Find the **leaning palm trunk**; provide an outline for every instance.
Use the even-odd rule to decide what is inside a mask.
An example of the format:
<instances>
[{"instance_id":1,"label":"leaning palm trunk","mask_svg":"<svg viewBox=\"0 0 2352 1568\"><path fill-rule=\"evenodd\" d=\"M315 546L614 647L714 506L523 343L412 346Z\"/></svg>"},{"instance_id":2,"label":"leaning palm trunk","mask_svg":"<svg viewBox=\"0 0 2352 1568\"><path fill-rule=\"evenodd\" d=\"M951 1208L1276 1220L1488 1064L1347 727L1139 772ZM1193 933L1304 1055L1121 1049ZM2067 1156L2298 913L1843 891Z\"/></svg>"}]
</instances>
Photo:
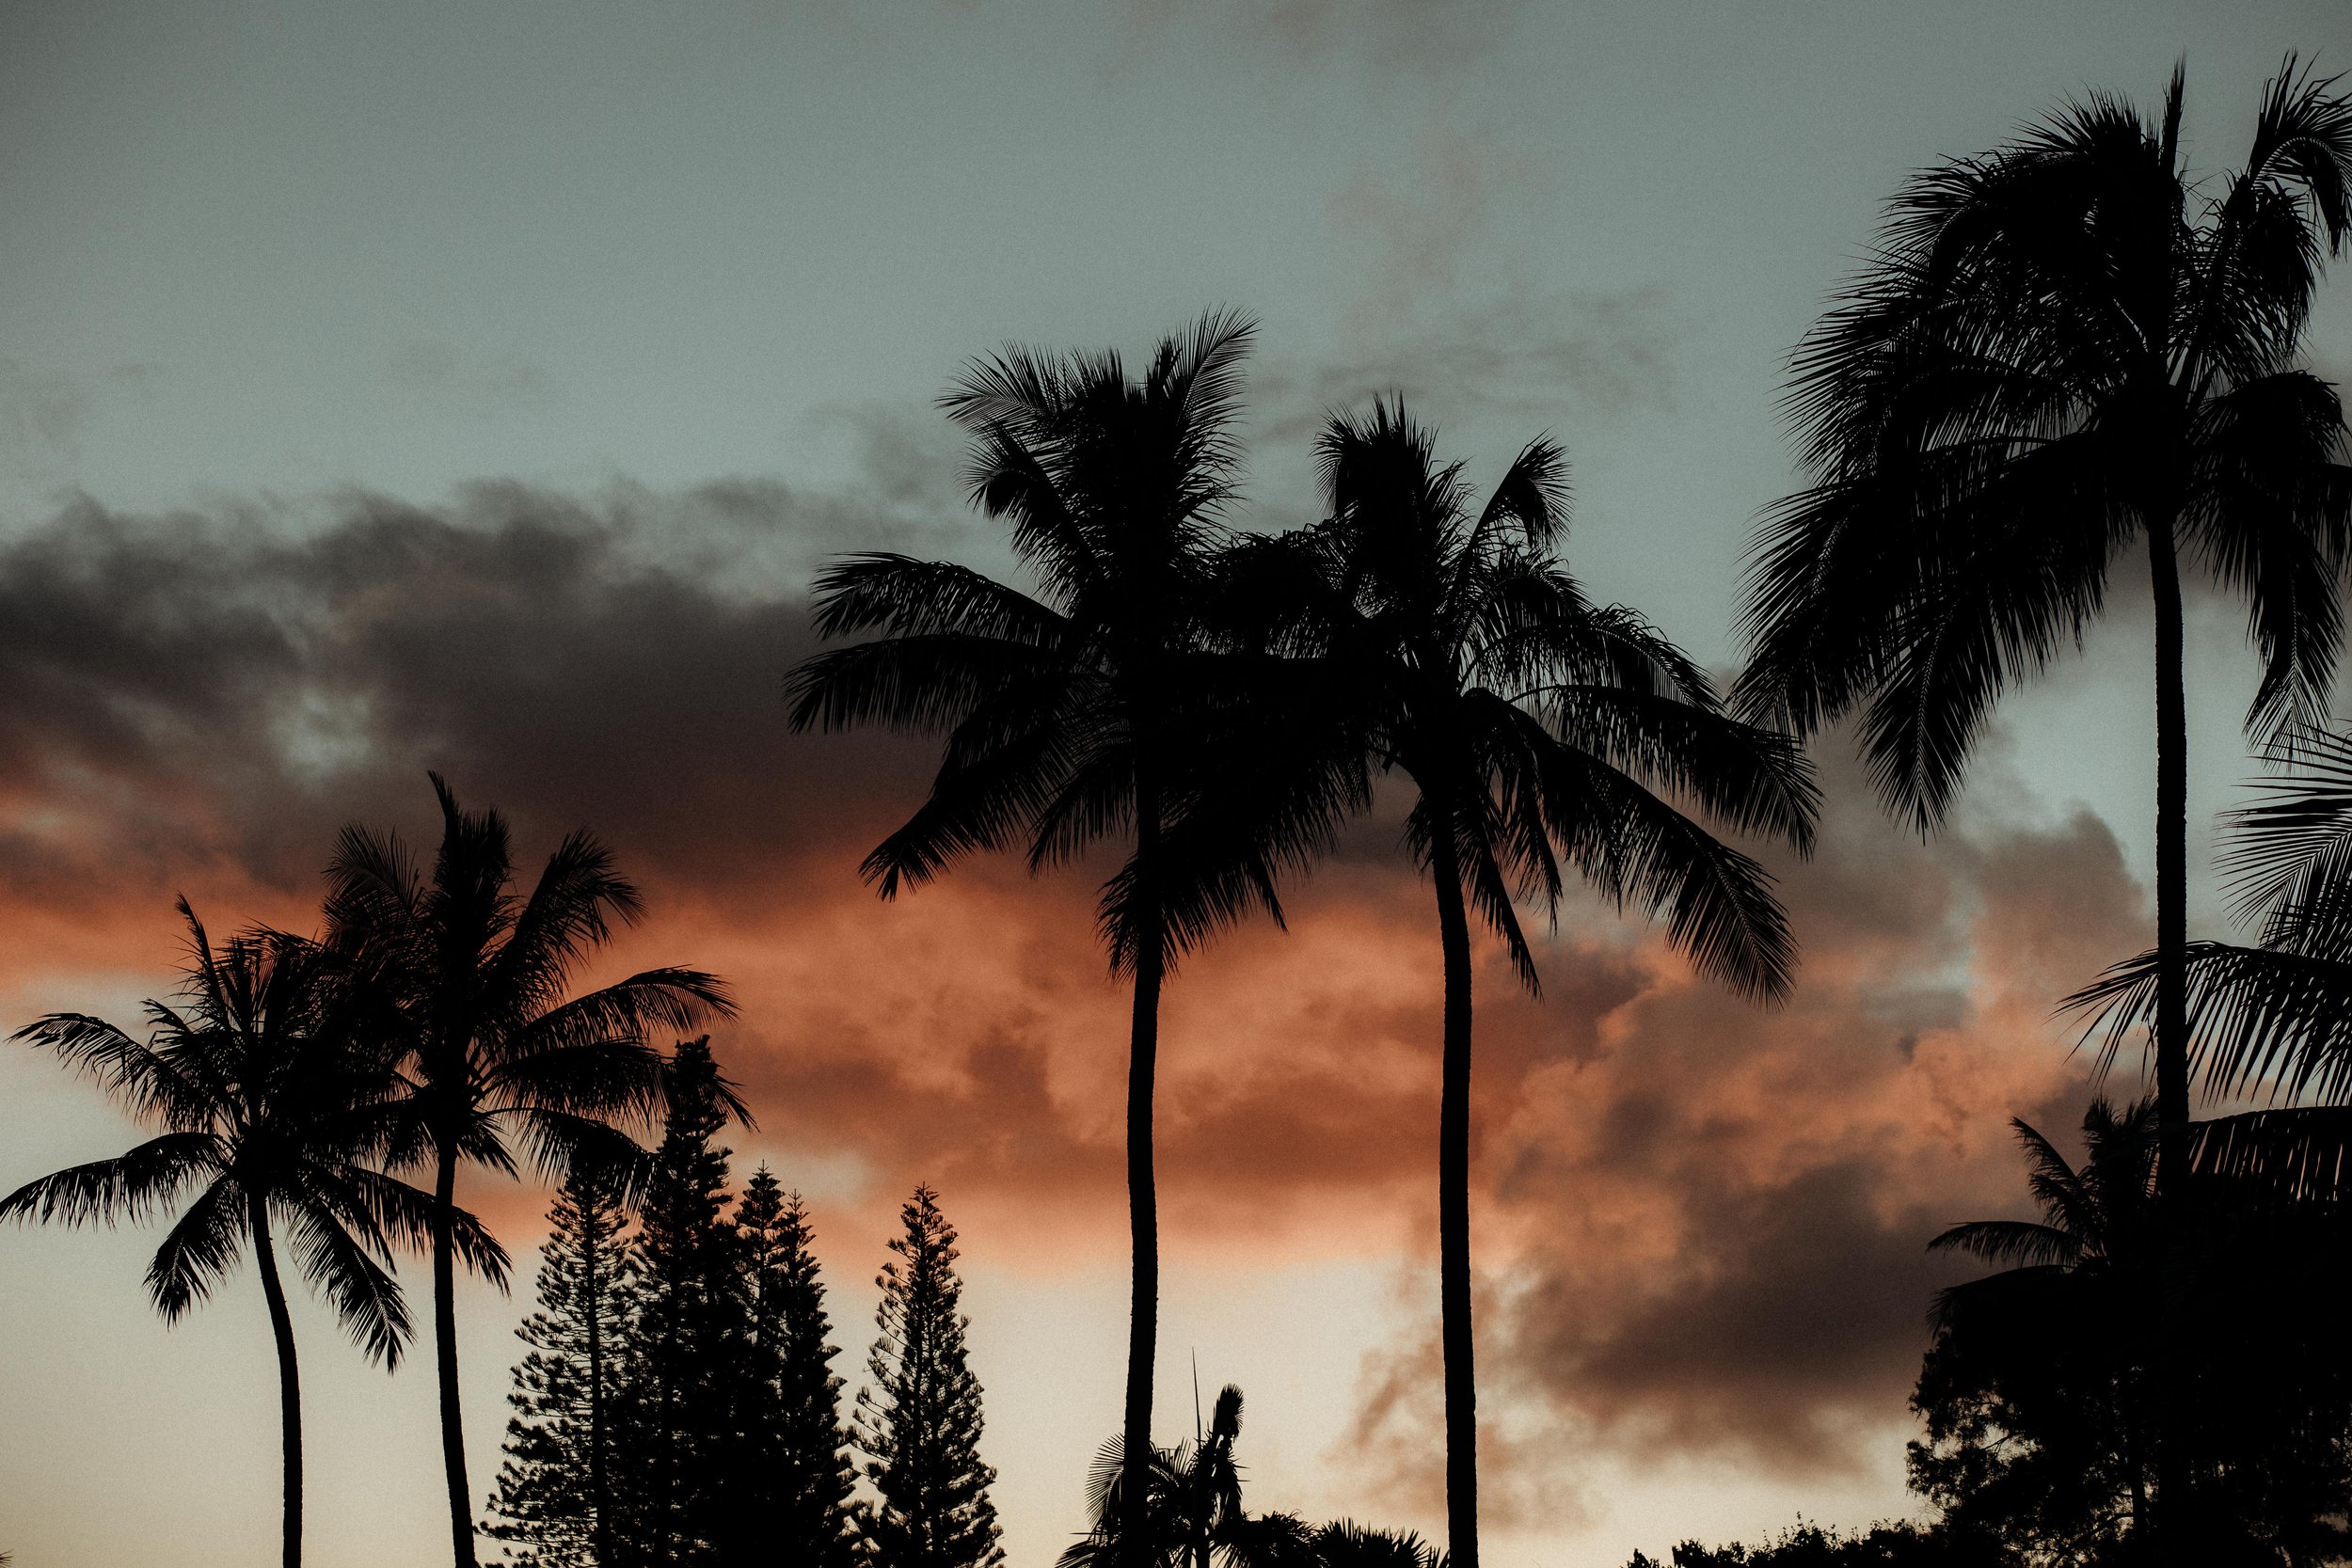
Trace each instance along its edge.
<instances>
[{"instance_id":1,"label":"leaning palm trunk","mask_svg":"<svg viewBox=\"0 0 2352 1568\"><path fill-rule=\"evenodd\" d=\"M254 1239L257 1266L271 1323L278 1365L281 1412L281 1441L283 1460L282 1555L283 1568L300 1568L302 1557L304 1479L298 1365L291 1320L268 1230L265 1206L258 1196L248 1199L249 1222Z\"/></svg>"}]
</instances>

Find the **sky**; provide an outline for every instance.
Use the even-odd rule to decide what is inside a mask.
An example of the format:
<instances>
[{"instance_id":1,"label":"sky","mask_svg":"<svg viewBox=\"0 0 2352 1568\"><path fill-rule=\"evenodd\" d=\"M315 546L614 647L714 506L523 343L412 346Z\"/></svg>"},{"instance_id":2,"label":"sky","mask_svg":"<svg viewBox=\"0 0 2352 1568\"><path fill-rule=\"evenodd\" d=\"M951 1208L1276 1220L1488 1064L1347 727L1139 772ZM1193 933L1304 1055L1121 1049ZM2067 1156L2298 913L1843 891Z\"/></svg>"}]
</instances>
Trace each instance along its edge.
<instances>
[{"instance_id":1,"label":"sky","mask_svg":"<svg viewBox=\"0 0 2352 1568\"><path fill-rule=\"evenodd\" d=\"M735 980L745 1015L713 1042L758 1119L731 1134L739 1177L764 1160L815 1205L845 1377L857 1386L895 1205L928 1180L959 1227L1004 1539L1015 1568L1045 1564L1082 1523L1085 1464L1118 1420L1124 1324L1123 1002L1092 941L1090 879L984 863L889 906L860 885L855 863L922 795L922 742L787 736L780 681L809 650L805 584L829 553L882 546L1009 569L1001 540L961 503L959 442L930 402L965 361L1006 341L1136 353L1216 305L1255 314L1247 526L1280 529L1312 516L1311 439L1325 409L1402 390L1480 477L1548 430L1575 465L1569 560L1598 596L1635 604L1704 661L1728 670L1742 552L1757 511L1796 483L1773 402L1786 360L1909 170L1979 150L2089 86L2153 96L2185 55L2192 161L2215 171L2240 155L2260 84L2289 48L2344 64L2341 4L1535 4L1511 0L940 0L176 5L14 0L0 19L0 1025L67 1008L121 1019L172 984L179 892L215 925L315 923L319 868L347 820L432 833L427 768L514 819L526 863L582 824L611 843L651 907L600 972L685 961ZM2006 704L1950 831L1924 845L1886 820L1838 739L1817 751L1829 800L1816 858L1776 861L1805 964L1788 1006L1765 1013L1694 979L1651 932L1576 898L1543 948L1540 1001L1481 951L1474 1177L1488 1556L1503 1568L1617 1568L1637 1548L1906 1513L1900 1461L1930 1293L1965 1270L1922 1249L1944 1224L2022 1208L2009 1117L2068 1128L2093 1089L2051 1004L2150 936L2150 626L2129 571L2084 654ZM1434 1268L1438 960L1429 895L1376 815L1295 895L1289 933L1250 927L1184 968L1168 994L1159 1128L1166 1264L1158 1437L1188 1433L1191 1380L1244 1387L1250 1505L1437 1531L1441 1523ZM138 1285L155 1233L0 1232L0 1545L28 1568L254 1562L277 1525L276 1394L267 1327L249 1275L167 1330ZM434 1561L445 1540L428 1370L375 1371L302 1303L314 1563L343 1568ZM2191 600L2193 925L2220 932L2208 824L2251 770L2237 721L2254 682L2234 606ZM132 1127L49 1060L0 1051L0 1187L126 1147ZM522 1296L461 1295L474 1486L490 1489ZM485 1180L466 1193L529 1270L548 1193ZM2334 282L2311 329L2322 373L2352 370L2352 281Z\"/></svg>"}]
</instances>

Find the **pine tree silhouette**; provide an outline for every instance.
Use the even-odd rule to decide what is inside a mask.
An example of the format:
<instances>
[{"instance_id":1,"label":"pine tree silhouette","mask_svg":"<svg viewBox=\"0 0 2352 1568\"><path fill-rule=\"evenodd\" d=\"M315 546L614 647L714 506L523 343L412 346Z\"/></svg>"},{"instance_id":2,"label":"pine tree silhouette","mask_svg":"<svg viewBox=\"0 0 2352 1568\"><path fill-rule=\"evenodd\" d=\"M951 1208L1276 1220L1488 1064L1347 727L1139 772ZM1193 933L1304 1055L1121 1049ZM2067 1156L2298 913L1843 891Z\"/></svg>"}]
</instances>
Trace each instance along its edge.
<instances>
[{"instance_id":1,"label":"pine tree silhouette","mask_svg":"<svg viewBox=\"0 0 2352 1568\"><path fill-rule=\"evenodd\" d=\"M705 1037L680 1043L669 1074L666 1131L653 1164L633 1255L637 1276L622 1416L624 1433L614 1484L628 1531L619 1560L674 1567L727 1560L739 1533L732 1522L749 1321L739 1233L725 1216L728 1149L713 1142L727 1118L727 1099Z\"/></svg>"},{"instance_id":2,"label":"pine tree silhouette","mask_svg":"<svg viewBox=\"0 0 2352 1568\"><path fill-rule=\"evenodd\" d=\"M798 1193L787 1194L764 1164L752 1178L737 1209L736 1225L742 1241L750 1306L753 1376L746 1449L754 1461L746 1479L745 1511L771 1551L807 1568L845 1568L854 1560L849 1500L854 1480L839 1410L842 1381L829 1367L837 1348L828 1341L830 1331L806 1208Z\"/></svg>"},{"instance_id":3,"label":"pine tree silhouette","mask_svg":"<svg viewBox=\"0 0 2352 1568\"><path fill-rule=\"evenodd\" d=\"M981 1389L967 1366L954 1229L938 1209L936 1191L921 1184L901 1210L904 1233L888 1243L899 1259L886 1264L876 1281L883 1295L876 1316L880 1335L868 1361L875 1386L859 1392L852 1440L868 1460L863 1468L881 1500L858 1508L858 1525L866 1550L879 1568L989 1568L1004 1560L989 1490L996 1473L977 1453L982 1427Z\"/></svg>"},{"instance_id":4,"label":"pine tree silhouette","mask_svg":"<svg viewBox=\"0 0 2352 1568\"><path fill-rule=\"evenodd\" d=\"M611 1474L613 1398L631 1282L624 1233L627 1217L610 1180L575 1171L558 1192L537 1278L538 1309L516 1331L530 1350L515 1370L505 1455L485 1533L513 1546L508 1561L530 1568L605 1568L613 1562Z\"/></svg>"}]
</instances>

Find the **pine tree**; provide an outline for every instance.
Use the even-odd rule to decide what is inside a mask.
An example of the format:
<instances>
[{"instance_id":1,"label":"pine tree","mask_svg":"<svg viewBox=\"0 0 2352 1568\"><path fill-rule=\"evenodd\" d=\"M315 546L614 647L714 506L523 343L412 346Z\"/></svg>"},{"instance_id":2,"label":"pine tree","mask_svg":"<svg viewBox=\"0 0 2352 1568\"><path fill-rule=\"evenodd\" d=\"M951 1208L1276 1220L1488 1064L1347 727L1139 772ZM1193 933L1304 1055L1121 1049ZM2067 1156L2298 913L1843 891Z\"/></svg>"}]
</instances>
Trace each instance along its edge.
<instances>
[{"instance_id":1,"label":"pine tree","mask_svg":"<svg viewBox=\"0 0 2352 1568\"><path fill-rule=\"evenodd\" d=\"M728 1149L713 1143L728 1117L728 1101L705 1038L679 1044L671 1070L665 1130L648 1183L633 1256L637 1280L630 1317L621 1451L614 1482L627 1536L620 1561L675 1568L734 1560L735 1474L739 1457L748 1312L737 1230L725 1218Z\"/></svg>"},{"instance_id":2,"label":"pine tree","mask_svg":"<svg viewBox=\"0 0 2352 1568\"><path fill-rule=\"evenodd\" d=\"M954 1271L956 1231L940 1212L933 1189L921 1184L901 1210L904 1235L888 1243L898 1257L876 1279L883 1296L876 1317L880 1334L868 1362L876 1386L858 1394L853 1440L867 1459L864 1470L880 1500L858 1509L858 1528L877 1568L991 1568L1003 1560L989 1487L996 1474L977 1454L982 1423L980 1386L967 1366L960 1281Z\"/></svg>"},{"instance_id":3,"label":"pine tree","mask_svg":"<svg viewBox=\"0 0 2352 1568\"><path fill-rule=\"evenodd\" d=\"M798 1193L787 1194L764 1165L750 1181L736 1212L750 1289L753 1357L757 1368L756 1418L749 1424L757 1467L750 1480L748 1507L782 1561L809 1568L846 1568L854 1555L849 1504L853 1476L838 1409L842 1381L829 1367L834 1354L807 1211Z\"/></svg>"},{"instance_id":4,"label":"pine tree","mask_svg":"<svg viewBox=\"0 0 2352 1568\"><path fill-rule=\"evenodd\" d=\"M629 1289L622 1206L608 1183L576 1171L561 1188L552 1208L536 1286L539 1308L516 1331L530 1350L515 1370L505 1455L485 1533L514 1545L508 1560L533 1568L605 1568L612 1563L610 1488L611 1418L620 1328L626 1317Z\"/></svg>"}]
</instances>

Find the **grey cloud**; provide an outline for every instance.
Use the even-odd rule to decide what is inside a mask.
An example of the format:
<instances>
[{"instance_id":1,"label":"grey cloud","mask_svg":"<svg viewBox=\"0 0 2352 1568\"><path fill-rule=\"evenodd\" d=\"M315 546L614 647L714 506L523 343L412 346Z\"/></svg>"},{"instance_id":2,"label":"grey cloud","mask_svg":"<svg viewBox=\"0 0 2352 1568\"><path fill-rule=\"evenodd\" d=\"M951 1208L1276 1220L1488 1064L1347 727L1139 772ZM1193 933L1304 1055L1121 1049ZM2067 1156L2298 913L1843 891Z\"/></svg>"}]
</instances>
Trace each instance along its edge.
<instances>
[{"instance_id":1,"label":"grey cloud","mask_svg":"<svg viewBox=\"0 0 2352 1568\"><path fill-rule=\"evenodd\" d=\"M527 830L553 834L584 821L617 843L639 876L737 894L836 835L870 835L918 792L927 768L913 747L884 739L787 736L781 696L783 673L812 647L803 594L809 566L825 552L891 542L955 543L952 525L757 481L733 481L677 493L624 485L589 499L509 483L477 484L440 507L357 494L303 505L125 516L84 499L0 547L0 724L11 737L0 782L26 806L0 834L0 874L21 894L61 891L98 876L163 878L190 862L224 857L281 886L304 885L345 817L418 821L426 767L447 771L469 800L505 806Z\"/></svg>"},{"instance_id":2,"label":"grey cloud","mask_svg":"<svg viewBox=\"0 0 2352 1568\"><path fill-rule=\"evenodd\" d=\"M443 339L420 339L403 344L386 359L385 372L393 384L418 396L476 407L536 407L555 400L554 381L543 368L516 356L477 355Z\"/></svg>"},{"instance_id":3,"label":"grey cloud","mask_svg":"<svg viewBox=\"0 0 2352 1568\"><path fill-rule=\"evenodd\" d=\"M80 434L94 404L91 389L81 378L59 372L40 370L11 358L0 357L0 457L21 466L34 467L78 455Z\"/></svg>"}]
</instances>

